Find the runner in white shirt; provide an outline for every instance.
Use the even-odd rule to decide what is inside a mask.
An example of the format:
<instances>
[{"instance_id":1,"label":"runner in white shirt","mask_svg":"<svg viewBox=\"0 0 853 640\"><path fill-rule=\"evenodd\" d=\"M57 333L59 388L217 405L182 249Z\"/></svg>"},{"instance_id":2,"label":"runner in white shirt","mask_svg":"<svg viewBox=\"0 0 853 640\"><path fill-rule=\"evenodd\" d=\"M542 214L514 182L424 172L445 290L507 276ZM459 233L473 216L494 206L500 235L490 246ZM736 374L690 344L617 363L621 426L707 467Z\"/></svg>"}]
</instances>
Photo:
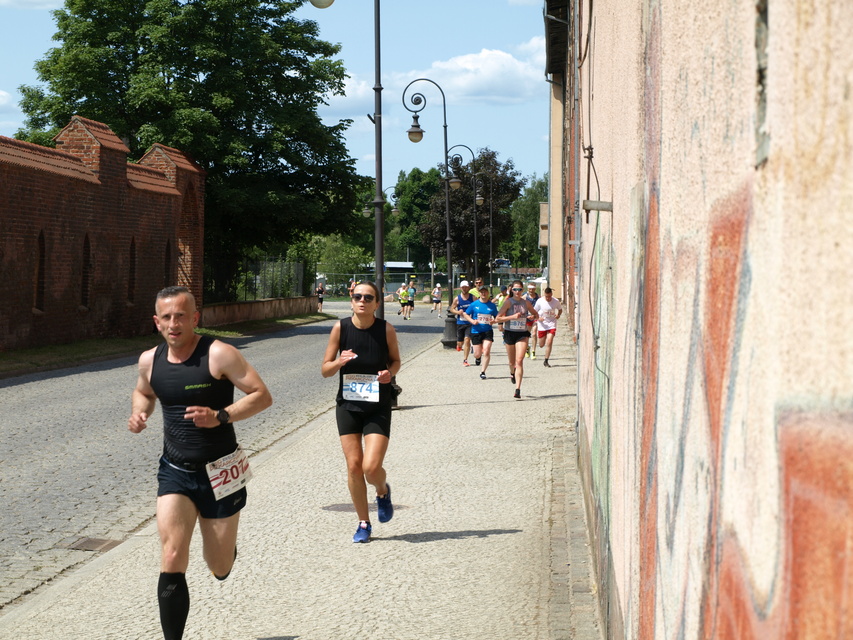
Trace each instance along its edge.
<instances>
[{"instance_id":1,"label":"runner in white shirt","mask_svg":"<svg viewBox=\"0 0 853 640\"><path fill-rule=\"evenodd\" d=\"M438 311L439 318L441 317L442 305L442 295L441 284L437 283L432 291L431 295L431 299L433 306L430 312Z\"/></svg>"},{"instance_id":2,"label":"runner in white shirt","mask_svg":"<svg viewBox=\"0 0 853 640\"><path fill-rule=\"evenodd\" d=\"M562 307L560 301L553 297L552 288L545 288L544 292L544 296L539 298L534 304L534 308L539 315L537 323L539 348L545 346L545 353L544 366L550 368L549 359L556 330L557 320L562 316Z\"/></svg>"}]
</instances>

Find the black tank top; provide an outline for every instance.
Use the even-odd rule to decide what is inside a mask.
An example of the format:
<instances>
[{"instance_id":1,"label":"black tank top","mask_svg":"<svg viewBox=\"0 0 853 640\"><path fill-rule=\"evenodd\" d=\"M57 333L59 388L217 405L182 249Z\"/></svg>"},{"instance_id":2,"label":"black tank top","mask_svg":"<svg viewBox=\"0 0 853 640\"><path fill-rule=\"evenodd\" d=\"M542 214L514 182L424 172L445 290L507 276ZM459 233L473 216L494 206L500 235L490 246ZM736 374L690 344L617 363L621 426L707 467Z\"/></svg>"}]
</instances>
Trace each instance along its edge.
<instances>
[{"instance_id":1,"label":"black tank top","mask_svg":"<svg viewBox=\"0 0 853 640\"><path fill-rule=\"evenodd\" d=\"M150 383L162 406L164 430L164 456L174 462L210 462L234 451L238 445L232 423L212 428L201 428L183 417L187 406L204 406L219 410L233 404L234 386L229 379L218 380L209 373L209 350L214 338L202 336L191 356L182 363L170 363L167 358L167 343L160 344L155 351Z\"/></svg>"},{"instance_id":2,"label":"black tank top","mask_svg":"<svg viewBox=\"0 0 853 640\"><path fill-rule=\"evenodd\" d=\"M348 317L341 320L340 351L350 349L359 356L342 367L339 373L339 387L337 397L337 404L343 408L353 411L370 412L380 407L391 405L391 384L380 384L379 403L345 400L343 396L343 375L350 373L376 374L380 371L388 369L388 352L386 328L386 320L377 318L368 329L358 329L353 323L352 318Z\"/></svg>"}]
</instances>

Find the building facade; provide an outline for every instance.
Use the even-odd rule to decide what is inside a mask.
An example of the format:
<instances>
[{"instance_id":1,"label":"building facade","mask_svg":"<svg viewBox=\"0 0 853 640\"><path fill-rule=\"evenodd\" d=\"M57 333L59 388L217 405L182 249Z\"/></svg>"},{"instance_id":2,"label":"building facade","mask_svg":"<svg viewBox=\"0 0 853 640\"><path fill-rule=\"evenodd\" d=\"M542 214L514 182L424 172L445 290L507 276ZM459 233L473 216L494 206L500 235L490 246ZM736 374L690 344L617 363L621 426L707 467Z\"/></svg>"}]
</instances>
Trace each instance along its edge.
<instances>
[{"instance_id":1,"label":"building facade","mask_svg":"<svg viewBox=\"0 0 853 640\"><path fill-rule=\"evenodd\" d=\"M179 283L190 288L201 306L204 214L204 171L182 152L156 144L135 164L127 163L128 148L106 125L77 116L56 136L56 150L0 136L0 290L4 304L0 314L0 350L70 342L90 338L140 335L152 332L153 298L162 287Z\"/></svg>"},{"instance_id":2,"label":"building facade","mask_svg":"<svg viewBox=\"0 0 853 640\"><path fill-rule=\"evenodd\" d=\"M603 615L608 638L726 638L739 640L853 637L853 591L847 588L853 565L853 159L853 3L821 0L807 2L640 0L544 0L547 68L552 98L549 224L552 286L559 287L572 310L578 348L579 452Z\"/></svg>"}]
</instances>

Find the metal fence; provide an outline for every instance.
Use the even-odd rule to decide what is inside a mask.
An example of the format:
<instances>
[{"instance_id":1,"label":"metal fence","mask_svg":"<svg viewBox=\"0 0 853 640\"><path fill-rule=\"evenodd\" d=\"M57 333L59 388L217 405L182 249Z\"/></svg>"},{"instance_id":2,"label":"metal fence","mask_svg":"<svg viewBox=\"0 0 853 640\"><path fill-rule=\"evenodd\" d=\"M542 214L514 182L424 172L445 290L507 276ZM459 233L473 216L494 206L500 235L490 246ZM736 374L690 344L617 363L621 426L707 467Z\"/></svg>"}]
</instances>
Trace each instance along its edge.
<instances>
[{"instance_id":1,"label":"metal fence","mask_svg":"<svg viewBox=\"0 0 853 640\"><path fill-rule=\"evenodd\" d=\"M230 292L220 290L214 286L205 289L205 301L210 303L232 301L252 301L262 299L304 296L304 279L305 265L300 262L288 262L281 257L270 256L257 259L243 259L237 271L237 276L231 284Z\"/></svg>"}]
</instances>

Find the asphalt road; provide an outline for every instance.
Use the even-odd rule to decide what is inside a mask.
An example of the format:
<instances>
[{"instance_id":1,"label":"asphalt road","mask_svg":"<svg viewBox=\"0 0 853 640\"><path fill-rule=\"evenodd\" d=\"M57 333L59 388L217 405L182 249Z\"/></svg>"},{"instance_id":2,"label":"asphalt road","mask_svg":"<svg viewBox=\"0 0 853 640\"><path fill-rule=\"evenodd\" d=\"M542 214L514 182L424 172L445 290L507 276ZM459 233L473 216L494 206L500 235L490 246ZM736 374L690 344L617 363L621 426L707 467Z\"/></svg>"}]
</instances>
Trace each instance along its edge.
<instances>
[{"instance_id":1,"label":"asphalt road","mask_svg":"<svg viewBox=\"0 0 853 640\"><path fill-rule=\"evenodd\" d=\"M0 609L25 597L63 572L90 560L102 550L122 541L153 518L156 492L156 463L162 448L162 426L158 409L144 432L135 436L126 429L131 392L136 380L136 356L65 369L0 380L0 548ZM264 413L237 425L238 438L246 451L261 452L332 407L338 379L320 376L321 359L333 321L326 321L232 342L257 369L273 393L274 405ZM387 304L387 317L397 327L403 362L435 344L442 336L443 322L429 312L429 305L419 303L412 320L404 322L396 315L397 304ZM349 302L324 304L324 311L342 316L348 314ZM418 389L407 387L404 375L398 382L404 389L401 402L414 398Z\"/></svg>"}]
</instances>

